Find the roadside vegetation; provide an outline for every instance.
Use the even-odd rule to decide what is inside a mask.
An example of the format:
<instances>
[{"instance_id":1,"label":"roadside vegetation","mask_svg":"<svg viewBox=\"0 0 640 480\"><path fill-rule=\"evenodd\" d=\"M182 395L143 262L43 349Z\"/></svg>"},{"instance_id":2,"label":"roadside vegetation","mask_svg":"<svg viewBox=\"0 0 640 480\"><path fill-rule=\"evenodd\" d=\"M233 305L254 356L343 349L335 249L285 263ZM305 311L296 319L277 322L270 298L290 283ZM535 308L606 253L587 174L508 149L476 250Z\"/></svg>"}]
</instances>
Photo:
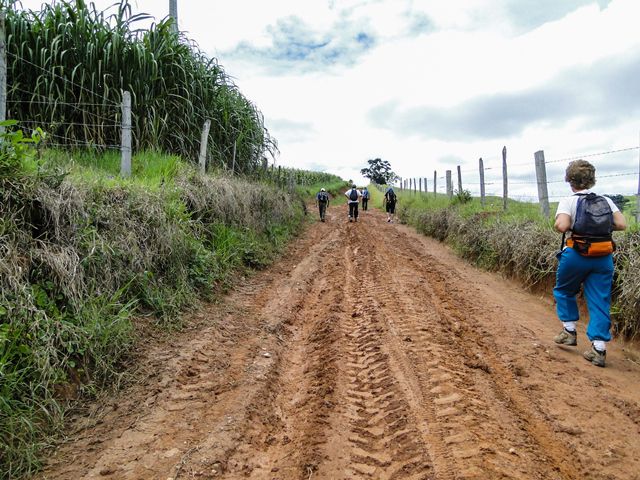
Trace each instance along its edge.
<instances>
[{"instance_id":1,"label":"roadside vegetation","mask_svg":"<svg viewBox=\"0 0 640 480\"><path fill-rule=\"evenodd\" d=\"M181 314L202 299L211 299L234 283L234 279L250 269L260 269L270 263L304 221L304 190L289 191L276 186L277 178L253 181L224 174L203 175L176 156L145 152L135 155L133 176L126 180L117 175L119 158L109 155L97 156L84 152L46 151L39 154L31 147L40 134L27 138L7 124L9 130L0 141L0 435L0 478L16 478L37 471L42 450L50 441L48 436L61 428L67 408L73 400L95 396L106 387L117 387L125 377L132 347L142 340L140 325L154 325L162 329L181 327ZM287 170L287 178L294 176L305 183L318 178L317 173ZM337 184L344 183L337 177L320 173L322 179Z\"/></svg>"},{"instance_id":2,"label":"roadside vegetation","mask_svg":"<svg viewBox=\"0 0 640 480\"><path fill-rule=\"evenodd\" d=\"M484 206L467 192L456 192L451 200L445 195L423 194L397 190L399 199L396 211L401 222L414 226L420 232L449 244L464 258L485 269L500 272L505 275L520 280L528 287L552 288L557 264L556 255L560 248L561 236L553 228L553 220L543 218L538 205L512 200L508 201L507 211L503 211L502 198L488 197ZM626 232L613 232L618 249L614 255L616 274L614 280L612 318L616 334L629 339L640 337L640 228L627 211L626 216L631 225ZM373 188L375 202L381 207L383 194ZM551 205L554 212L557 205Z\"/></svg>"}]
</instances>

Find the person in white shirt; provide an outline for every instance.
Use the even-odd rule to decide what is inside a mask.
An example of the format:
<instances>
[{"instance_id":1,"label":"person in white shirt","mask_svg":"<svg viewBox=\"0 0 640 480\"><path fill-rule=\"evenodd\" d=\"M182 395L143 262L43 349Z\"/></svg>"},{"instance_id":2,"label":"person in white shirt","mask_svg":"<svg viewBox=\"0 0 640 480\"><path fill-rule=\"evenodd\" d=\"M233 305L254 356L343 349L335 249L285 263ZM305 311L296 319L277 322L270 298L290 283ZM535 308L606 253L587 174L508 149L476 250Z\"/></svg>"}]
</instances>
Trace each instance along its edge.
<instances>
[{"instance_id":1,"label":"person in white shirt","mask_svg":"<svg viewBox=\"0 0 640 480\"><path fill-rule=\"evenodd\" d=\"M357 189L355 184L344 194L348 198L349 216L349 222L357 222L358 216L358 210L359 200L362 195L362 193Z\"/></svg>"},{"instance_id":2,"label":"person in white shirt","mask_svg":"<svg viewBox=\"0 0 640 480\"><path fill-rule=\"evenodd\" d=\"M577 346L576 324L579 318L579 312L576 297L582 285L590 314L586 334L592 345L590 350L584 352L584 358L600 368L605 366L606 344L611 338L610 304L614 267L612 254L614 246L610 233L614 230L623 230L627 227L625 218L610 198L596 195L590 190L595 184L595 167L585 160L577 160L570 163L566 170L565 179L570 185L573 195L560 200L556 214L554 228L564 234L571 232L567 245L558 255L559 261L556 276L556 284L553 291L556 302L556 310L558 317L563 323L563 329L553 340L560 345Z\"/></svg>"}]
</instances>

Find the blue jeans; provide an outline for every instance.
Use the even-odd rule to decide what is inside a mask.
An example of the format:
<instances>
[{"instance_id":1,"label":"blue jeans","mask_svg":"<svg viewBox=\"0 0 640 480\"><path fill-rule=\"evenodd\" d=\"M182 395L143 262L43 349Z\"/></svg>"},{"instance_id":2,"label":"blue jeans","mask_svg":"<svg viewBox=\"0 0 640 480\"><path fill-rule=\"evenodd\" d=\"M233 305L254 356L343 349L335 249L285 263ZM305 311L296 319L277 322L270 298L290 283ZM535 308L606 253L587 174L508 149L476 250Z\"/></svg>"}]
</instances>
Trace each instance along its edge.
<instances>
[{"instance_id":1,"label":"blue jeans","mask_svg":"<svg viewBox=\"0 0 640 480\"><path fill-rule=\"evenodd\" d=\"M556 284L553 291L556 302L557 315L561 321L578 321L579 313L576 298L582 284L583 285L589 313L589 322L586 333L590 341L599 340L607 341L611 339L610 329L611 325L610 316L611 292L614 268L612 255L600 257L585 257L576 252L573 248L565 248L559 258L559 263L556 274Z\"/></svg>"}]
</instances>

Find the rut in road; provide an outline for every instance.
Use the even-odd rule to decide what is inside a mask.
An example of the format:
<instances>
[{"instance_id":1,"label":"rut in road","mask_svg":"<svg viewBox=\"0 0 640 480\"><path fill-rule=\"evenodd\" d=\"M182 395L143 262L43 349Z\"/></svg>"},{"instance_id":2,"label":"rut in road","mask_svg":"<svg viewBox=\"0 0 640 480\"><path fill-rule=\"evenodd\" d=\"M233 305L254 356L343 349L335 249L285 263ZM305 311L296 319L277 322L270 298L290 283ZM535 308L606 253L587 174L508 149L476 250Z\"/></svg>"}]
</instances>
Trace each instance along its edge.
<instances>
[{"instance_id":1,"label":"rut in road","mask_svg":"<svg viewBox=\"0 0 640 480\"><path fill-rule=\"evenodd\" d=\"M548 305L490 274L474 271L437 243L425 239L405 227L386 223L381 212L368 211L358 223L345 223L342 209L330 208L326 223L314 223L274 267L247 280L224 301L202 310L196 327L170 346L162 343L149 348L147 368L155 373L113 402L119 406L103 413L100 422L87 428L54 456L42 478L58 478L393 479L640 479L640 394L632 385L640 380L640 369L612 353L613 368L595 371L569 351L546 344L538 335L550 337L555 325L544 326L553 311Z\"/></svg>"},{"instance_id":2,"label":"rut in road","mask_svg":"<svg viewBox=\"0 0 640 480\"><path fill-rule=\"evenodd\" d=\"M473 315L483 313L467 301L465 289L449 289L446 268L390 225L381 225L388 230L380 235L367 220L342 226L322 252L324 258L299 313L291 344L269 399L255 410L272 411L275 415L253 417L246 441L225 463L226 477L267 478L270 471L274 478L395 478L489 478L512 477L516 473L529 478L575 478L570 464L571 454L537 415L535 406L507 386L514 378L486 348L488 333L473 333ZM519 445L518 455L509 452L513 445ZM361 238L377 238L371 242L362 242Z\"/></svg>"}]
</instances>

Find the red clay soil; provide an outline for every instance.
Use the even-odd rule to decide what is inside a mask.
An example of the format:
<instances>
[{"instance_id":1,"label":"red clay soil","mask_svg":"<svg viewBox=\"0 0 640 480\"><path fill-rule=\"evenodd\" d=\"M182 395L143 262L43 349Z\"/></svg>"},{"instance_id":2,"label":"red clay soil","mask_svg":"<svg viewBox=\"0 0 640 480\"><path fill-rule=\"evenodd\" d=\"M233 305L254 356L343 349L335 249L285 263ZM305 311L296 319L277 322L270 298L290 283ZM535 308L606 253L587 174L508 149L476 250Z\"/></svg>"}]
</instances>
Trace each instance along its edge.
<instances>
[{"instance_id":1,"label":"red clay soil","mask_svg":"<svg viewBox=\"0 0 640 480\"><path fill-rule=\"evenodd\" d=\"M75 422L76 432L53 453L40 479L433 479L640 479L640 366L633 350L617 341L610 343L606 369L595 367L580 356L589 345L581 323L578 348L556 346L552 339L560 328L548 292L541 296L525 292L517 283L471 267L443 245L400 225L389 224L379 211L362 212L359 223L348 223L344 206L329 208L327 223L314 223L292 244L285 256L270 268L248 279L218 304L209 305L185 320L192 327L168 340L146 346L139 382L102 404L95 414Z\"/></svg>"}]
</instances>

